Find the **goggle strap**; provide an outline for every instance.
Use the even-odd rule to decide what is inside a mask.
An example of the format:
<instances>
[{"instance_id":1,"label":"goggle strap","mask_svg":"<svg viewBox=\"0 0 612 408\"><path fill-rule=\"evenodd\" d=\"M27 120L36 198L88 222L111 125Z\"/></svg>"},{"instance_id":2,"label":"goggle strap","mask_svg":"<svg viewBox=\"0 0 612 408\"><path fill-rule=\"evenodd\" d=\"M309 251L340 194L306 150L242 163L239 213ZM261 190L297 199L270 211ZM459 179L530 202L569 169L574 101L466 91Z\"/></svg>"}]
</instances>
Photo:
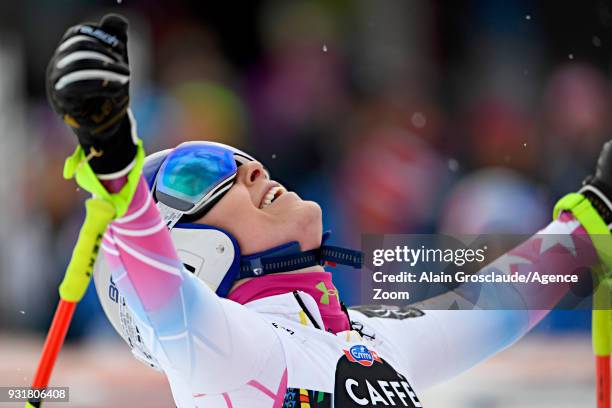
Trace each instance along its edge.
<instances>
[{"instance_id":1,"label":"goggle strap","mask_svg":"<svg viewBox=\"0 0 612 408\"><path fill-rule=\"evenodd\" d=\"M160 214L164 223L170 231L176 224L177 224L184 214L183 212L175 209L165 204L158 200L157 204Z\"/></svg>"},{"instance_id":2,"label":"goggle strap","mask_svg":"<svg viewBox=\"0 0 612 408\"><path fill-rule=\"evenodd\" d=\"M221 196L225 194L233 185L235 178L236 174L229 177L214 188L204 199L199 205L198 211L204 207L208 207L211 202L216 201L221 198Z\"/></svg>"},{"instance_id":3,"label":"goggle strap","mask_svg":"<svg viewBox=\"0 0 612 408\"><path fill-rule=\"evenodd\" d=\"M326 262L351 266L354 268L361 268L363 264L363 252L340 247L332 246L323 246L319 248L287 255L265 257L250 259L243 259L240 266L239 279L263 276L270 274L292 271L312 266L324 264Z\"/></svg>"}]
</instances>

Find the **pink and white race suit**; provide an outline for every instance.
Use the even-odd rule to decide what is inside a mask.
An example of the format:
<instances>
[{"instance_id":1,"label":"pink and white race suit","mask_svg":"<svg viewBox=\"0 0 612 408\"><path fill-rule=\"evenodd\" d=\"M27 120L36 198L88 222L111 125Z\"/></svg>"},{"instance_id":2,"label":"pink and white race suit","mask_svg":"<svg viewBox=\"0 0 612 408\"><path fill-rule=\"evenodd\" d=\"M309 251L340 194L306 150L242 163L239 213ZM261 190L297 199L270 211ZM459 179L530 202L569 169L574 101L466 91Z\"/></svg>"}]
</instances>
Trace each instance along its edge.
<instances>
[{"instance_id":1,"label":"pink and white race suit","mask_svg":"<svg viewBox=\"0 0 612 408\"><path fill-rule=\"evenodd\" d=\"M547 311L434 310L422 312L408 308L376 317L366 311L349 310L352 329L334 334L316 327L325 327L318 305L320 300L302 291L283 293L242 304L219 297L200 280L184 269L175 249L169 232L163 223L145 181L141 179L127 214L110 225L103 239L103 255L111 270L112 281L95 283L117 288L114 299L125 311L123 318L132 319L137 332L127 334L136 354L153 361L167 375L177 407L269 408L292 407L422 407L417 394L429 387L462 372L515 342L543 318ZM565 274L595 264L597 255L585 230L573 217L565 213L538 234L496 261L507 273L516 262L537 264L542 273ZM552 308L566 292L556 290L541 293ZM547 234L565 239L543 243ZM578 246L583 256L574 256Z\"/></svg>"}]
</instances>

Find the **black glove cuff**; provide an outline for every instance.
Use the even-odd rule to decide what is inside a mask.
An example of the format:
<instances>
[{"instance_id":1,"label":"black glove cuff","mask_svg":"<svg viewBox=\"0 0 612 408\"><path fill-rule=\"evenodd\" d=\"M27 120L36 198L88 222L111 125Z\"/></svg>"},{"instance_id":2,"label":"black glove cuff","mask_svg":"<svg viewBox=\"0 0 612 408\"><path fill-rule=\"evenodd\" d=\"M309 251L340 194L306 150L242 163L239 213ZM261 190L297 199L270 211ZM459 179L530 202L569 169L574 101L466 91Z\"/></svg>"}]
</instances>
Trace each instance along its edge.
<instances>
[{"instance_id":1,"label":"black glove cuff","mask_svg":"<svg viewBox=\"0 0 612 408\"><path fill-rule=\"evenodd\" d=\"M92 146L100 155L93 155L89 163L94 172L102 179L109 179L122 176L122 171L129 171L128 167L132 165L136 156L137 148L132 138L132 127L130 115L126 114L116 132L108 137L103 141L98 141L94 144L81 143L86 155L90 154Z\"/></svg>"},{"instance_id":2,"label":"black glove cuff","mask_svg":"<svg viewBox=\"0 0 612 408\"><path fill-rule=\"evenodd\" d=\"M594 208L602 218L604 222L608 225L612 224L612 202L609 200L612 195L609 188L605 185L596 181L591 181L587 184L585 184L579 192L584 195L585 198L588 199Z\"/></svg>"}]
</instances>

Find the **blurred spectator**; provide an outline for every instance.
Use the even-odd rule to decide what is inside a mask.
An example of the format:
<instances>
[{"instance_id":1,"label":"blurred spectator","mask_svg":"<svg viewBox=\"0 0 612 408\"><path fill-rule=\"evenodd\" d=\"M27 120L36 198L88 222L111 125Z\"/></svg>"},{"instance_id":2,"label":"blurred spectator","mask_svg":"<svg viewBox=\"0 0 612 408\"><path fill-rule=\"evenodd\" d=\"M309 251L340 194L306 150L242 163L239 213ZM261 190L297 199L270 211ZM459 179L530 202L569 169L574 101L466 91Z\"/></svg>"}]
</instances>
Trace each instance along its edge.
<instances>
[{"instance_id":1,"label":"blurred spectator","mask_svg":"<svg viewBox=\"0 0 612 408\"><path fill-rule=\"evenodd\" d=\"M545 226L550 218L550 201L543 192L542 188L514 171L502 168L489 168L467 175L458 182L450 192L443 206L440 217L439 232L450 234L528 234L533 233L535 229Z\"/></svg>"},{"instance_id":2,"label":"blurred spectator","mask_svg":"<svg viewBox=\"0 0 612 408\"><path fill-rule=\"evenodd\" d=\"M465 146L469 151L472 166L478 168L492 166L504 166L521 171L525 174L534 174L538 167L541 155L540 142L537 138L535 124L531 116L522 110L507 102L497 99L488 99L478 102L471 106L467 118L468 142Z\"/></svg>"},{"instance_id":3,"label":"blurred spectator","mask_svg":"<svg viewBox=\"0 0 612 408\"><path fill-rule=\"evenodd\" d=\"M448 171L441 159L429 146L414 136L400 129L381 127L367 130L364 135L349 146L335 181L335 198L341 207L344 220L345 238L357 243L362 233L416 233L433 232L439 199L448 177Z\"/></svg>"},{"instance_id":4,"label":"blurred spectator","mask_svg":"<svg viewBox=\"0 0 612 408\"><path fill-rule=\"evenodd\" d=\"M557 142L562 144L571 143L573 147L592 154L598 152L602 142L609 138L612 122L612 108L610 90L610 85L602 73L591 66L584 64L568 64L558 68L552 75L548 82L544 95L545 113L552 133L557 138Z\"/></svg>"},{"instance_id":5,"label":"blurred spectator","mask_svg":"<svg viewBox=\"0 0 612 408\"><path fill-rule=\"evenodd\" d=\"M548 157L554 157L544 168L549 183L556 195L562 195L569 185L578 185L591 170L603 142L612 137L611 95L609 82L600 71L586 64L575 63L562 65L553 72L545 87L543 97L544 107L543 107L546 150Z\"/></svg>"},{"instance_id":6,"label":"blurred spectator","mask_svg":"<svg viewBox=\"0 0 612 408\"><path fill-rule=\"evenodd\" d=\"M248 121L246 110L238 96L229 89L219 84L202 81L188 81L171 89L170 93L176 102L177 108L175 122L176 127L166 137L166 142L170 146L174 146L184 141L205 139L242 147L246 144L245 140L248 134Z\"/></svg>"}]
</instances>

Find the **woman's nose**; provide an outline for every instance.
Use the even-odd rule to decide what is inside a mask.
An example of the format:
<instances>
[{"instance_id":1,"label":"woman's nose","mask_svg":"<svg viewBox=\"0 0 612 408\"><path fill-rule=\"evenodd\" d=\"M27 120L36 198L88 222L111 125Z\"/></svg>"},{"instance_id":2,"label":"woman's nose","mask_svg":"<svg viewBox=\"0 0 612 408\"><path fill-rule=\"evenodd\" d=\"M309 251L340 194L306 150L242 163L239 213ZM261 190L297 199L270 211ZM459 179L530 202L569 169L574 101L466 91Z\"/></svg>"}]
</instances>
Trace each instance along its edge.
<instances>
[{"instance_id":1,"label":"woman's nose","mask_svg":"<svg viewBox=\"0 0 612 408\"><path fill-rule=\"evenodd\" d=\"M239 167L238 177L241 182L248 186L252 186L261 178L267 178L266 173L262 164L255 161L244 164Z\"/></svg>"}]
</instances>

